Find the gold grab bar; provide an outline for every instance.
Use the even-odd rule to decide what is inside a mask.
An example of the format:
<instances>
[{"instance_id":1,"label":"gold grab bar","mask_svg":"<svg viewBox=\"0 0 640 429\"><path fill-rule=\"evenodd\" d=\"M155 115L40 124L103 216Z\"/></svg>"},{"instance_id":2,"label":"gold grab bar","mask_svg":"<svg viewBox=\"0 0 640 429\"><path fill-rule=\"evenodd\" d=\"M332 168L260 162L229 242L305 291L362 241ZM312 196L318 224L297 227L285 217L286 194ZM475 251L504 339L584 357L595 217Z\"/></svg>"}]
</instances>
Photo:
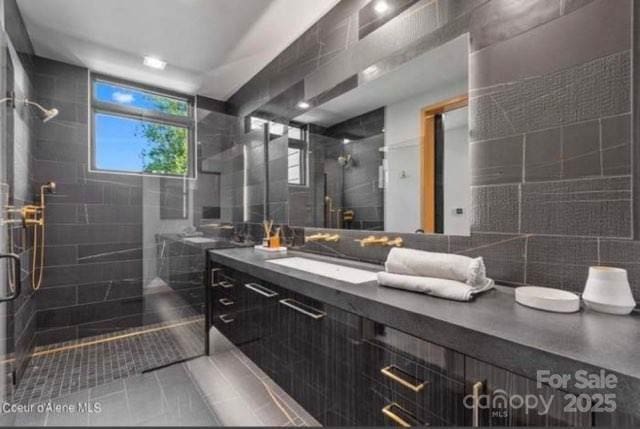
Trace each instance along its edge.
<instances>
[{"instance_id":1,"label":"gold grab bar","mask_svg":"<svg viewBox=\"0 0 640 429\"><path fill-rule=\"evenodd\" d=\"M409 389L416 393L422 391L429 382L423 382L419 384L414 384L404 379L394 372L394 371L398 373L408 375L395 365L391 365L381 369L381 373L387 377Z\"/></svg>"},{"instance_id":2,"label":"gold grab bar","mask_svg":"<svg viewBox=\"0 0 640 429\"><path fill-rule=\"evenodd\" d=\"M473 399L472 422L472 427L480 427L480 417L479 413L480 411L479 406L480 394L483 389L483 382L476 382L472 388Z\"/></svg>"},{"instance_id":3,"label":"gold grab bar","mask_svg":"<svg viewBox=\"0 0 640 429\"><path fill-rule=\"evenodd\" d=\"M414 426L418 426L419 424L416 418L412 414L395 402L394 402L382 408L382 413L397 424L402 427L408 428ZM392 410L395 408L403 414L404 414L405 419ZM406 420L410 419L414 421L414 425Z\"/></svg>"}]
</instances>

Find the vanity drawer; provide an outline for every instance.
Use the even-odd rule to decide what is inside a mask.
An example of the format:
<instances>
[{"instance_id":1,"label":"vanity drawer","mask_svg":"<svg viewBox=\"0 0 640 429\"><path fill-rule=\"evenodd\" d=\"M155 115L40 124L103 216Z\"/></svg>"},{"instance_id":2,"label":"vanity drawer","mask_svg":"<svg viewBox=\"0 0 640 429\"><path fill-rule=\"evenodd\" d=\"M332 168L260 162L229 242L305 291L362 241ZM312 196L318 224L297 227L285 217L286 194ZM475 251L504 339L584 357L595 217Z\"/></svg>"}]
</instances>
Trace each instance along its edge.
<instances>
[{"instance_id":1,"label":"vanity drawer","mask_svg":"<svg viewBox=\"0 0 640 429\"><path fill-rule=\"evenodd\" d=\"M245 275L239 275L239 273L233 273L233 275L219 275L220 281L212 286L212 307L214 315L228 314L246 311L259 307L276 303L279 293L259 282Z\"/></svg>"},{"instance_id":2,"label":"vanity drawer","mask_svg":"<svg viewBox=\"0 0 640 429\"><path fill-rule=\"evenodd\" d=\"M424 410L417 402L409 401L394 390L386 386L379 384L373 384L365 391L358 396L362 398L363 407L359 419L359 424L366 426L398 426L403 427L407 425L412 426L450 426L451 424Z\"/></svg>"},{"instance_id":3,"label":"vanity drawer","mask_svg":"<svg viewBox=\"0 0 640 429\"><path fill-rule=\"evenodd\" d=\"M394 329L368 321L365 321L365 339L363 349L362 375L366 385L378 395L384 394L387 405L394 403L399 407L391 407L407 410L422 423L434 422L438 425L463 425L465 415L463 401L465 392L464 375L464 356L451 350L408 335Z\"/></svg>"},{"instance_id":4,"label":"vanity drawer","mask_svg":"<svg viewBox=\"0 0 640 429\"><path fill-rule=\"evenodd\" d=\"M536 380L528 378L496 366L470 357L465 357L465 364L467 383L467 393L472 397L478 395L480 399L473 401L471 409L467 410L467 424L471 425L475 423L479 426L506 427L589 427L593 426L594 413L590 410L580 411L573 409L565 409L570 400L565 391L555 389L545 385L539 386ZM528 409L523 402L510 400L514 398L528 398L534 405ZM542 403L549 404L547 409Z\"/></svg>"},{"instance_id":5,"label":"vanity drawer","mask_svg":"<svg viewBox=\"0 0 640 429\"><path fill-rule=\"evenodd\" d=\"M264 331L262 321L264 310L259 308L256 308L244 311L238 311L230 313L222 313L214 314L213 321L213 325L226 337L233 343L238 346L259 340L264 336Z\"/></svg>"}]
</instances>

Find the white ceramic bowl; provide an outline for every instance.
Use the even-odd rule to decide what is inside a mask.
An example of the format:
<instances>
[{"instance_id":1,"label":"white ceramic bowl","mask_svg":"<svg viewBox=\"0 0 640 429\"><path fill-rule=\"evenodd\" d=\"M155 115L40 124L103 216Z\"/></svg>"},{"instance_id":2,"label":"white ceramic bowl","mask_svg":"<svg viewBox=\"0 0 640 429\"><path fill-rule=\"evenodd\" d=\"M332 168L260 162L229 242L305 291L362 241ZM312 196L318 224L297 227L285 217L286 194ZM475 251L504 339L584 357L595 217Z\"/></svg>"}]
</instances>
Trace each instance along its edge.
<instances>
[{"instance_id":1,"label":"white ceramic bowl","mask_svg":"<svg viewBox=\"0 0 640 429\"><path fill-rule=\"evenodd\" d=\"M596 311L612 314L621 315L629 314L636 306L628 280L627 271L623 269L610 267L590 267L588 279L586 283L584 292L582 297L588 307Z\"/></svg>"}]
</instances>

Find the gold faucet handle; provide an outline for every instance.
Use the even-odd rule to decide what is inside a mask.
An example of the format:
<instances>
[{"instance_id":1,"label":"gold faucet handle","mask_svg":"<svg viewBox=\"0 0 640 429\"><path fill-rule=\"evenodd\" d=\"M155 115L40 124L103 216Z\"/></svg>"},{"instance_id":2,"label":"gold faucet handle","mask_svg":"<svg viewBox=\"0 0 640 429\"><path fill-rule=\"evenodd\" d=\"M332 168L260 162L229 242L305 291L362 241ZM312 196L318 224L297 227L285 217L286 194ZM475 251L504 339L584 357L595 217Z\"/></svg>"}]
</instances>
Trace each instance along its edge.
<instances>
[{"instance_id":1,"label":"gold faucet handle","mask_svg":"<svg viewBox=\"0 0 640 429\"><path fill-rule=\"evenodd\" d=\"M385 246L389 242L389 238L387 236L379 237L381 238L376 238L376 237L372 235L363 239L357 239L353 241L360 242L361 247L378 246Z\"/></svg>"},{"instance_id":2,"label":"gold faucet handle","mask_svg":"<svg viewBox=\"0 0 640 429\"><path fill-rule=\"evenodd\" d=\"M313 242L325 240L329 235L330 234L317 233L319 234L316 234L308 236L305 237L305 242Z\"/></svg>"},{"instance_id":3,"label":"gold faucet handle","mask_svg":"<svg viewBox=\"0 0 640 429\"><path fill-rule=\"evenodd\" d=\"M400 237L398 237L393 240L388 241L386 244L387 246L394 247L402 247L404 246L404 242L402 238Z\"/></svg>"}]
</instances>

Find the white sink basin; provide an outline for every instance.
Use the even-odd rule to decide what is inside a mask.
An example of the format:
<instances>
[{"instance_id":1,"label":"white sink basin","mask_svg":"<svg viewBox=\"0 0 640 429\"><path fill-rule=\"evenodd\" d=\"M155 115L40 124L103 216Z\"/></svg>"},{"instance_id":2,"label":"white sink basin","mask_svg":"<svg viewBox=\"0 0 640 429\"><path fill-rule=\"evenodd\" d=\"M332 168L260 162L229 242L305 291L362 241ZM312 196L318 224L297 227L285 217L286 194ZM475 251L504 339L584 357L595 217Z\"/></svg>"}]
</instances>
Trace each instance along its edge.
<instances>
[{"instance_id":1,"label":"white sink basin","mask_svg":"<svg viewBox=\"0 0 640 429\"><path fill-rule=\"evenodd\" d=\"M271 260L267 262L315 274L319 276L326 277L345 282L355 284L359 284L377 280L377 276L375 272L368 271L344 266L301 257L286 258Z\"/></svg>"},{"instance_id":2,"label":"white sink basin","mask_svg":"<svg viewBox=\"0 0 640 429\"><path fill-rule=\"evenodd\" d=\"M196 244L200 244L216 242L219 240L209 238L201 237L191 237L189 238L184 238L183 241L184 241Z\"/></svg>"}]
</instances>

